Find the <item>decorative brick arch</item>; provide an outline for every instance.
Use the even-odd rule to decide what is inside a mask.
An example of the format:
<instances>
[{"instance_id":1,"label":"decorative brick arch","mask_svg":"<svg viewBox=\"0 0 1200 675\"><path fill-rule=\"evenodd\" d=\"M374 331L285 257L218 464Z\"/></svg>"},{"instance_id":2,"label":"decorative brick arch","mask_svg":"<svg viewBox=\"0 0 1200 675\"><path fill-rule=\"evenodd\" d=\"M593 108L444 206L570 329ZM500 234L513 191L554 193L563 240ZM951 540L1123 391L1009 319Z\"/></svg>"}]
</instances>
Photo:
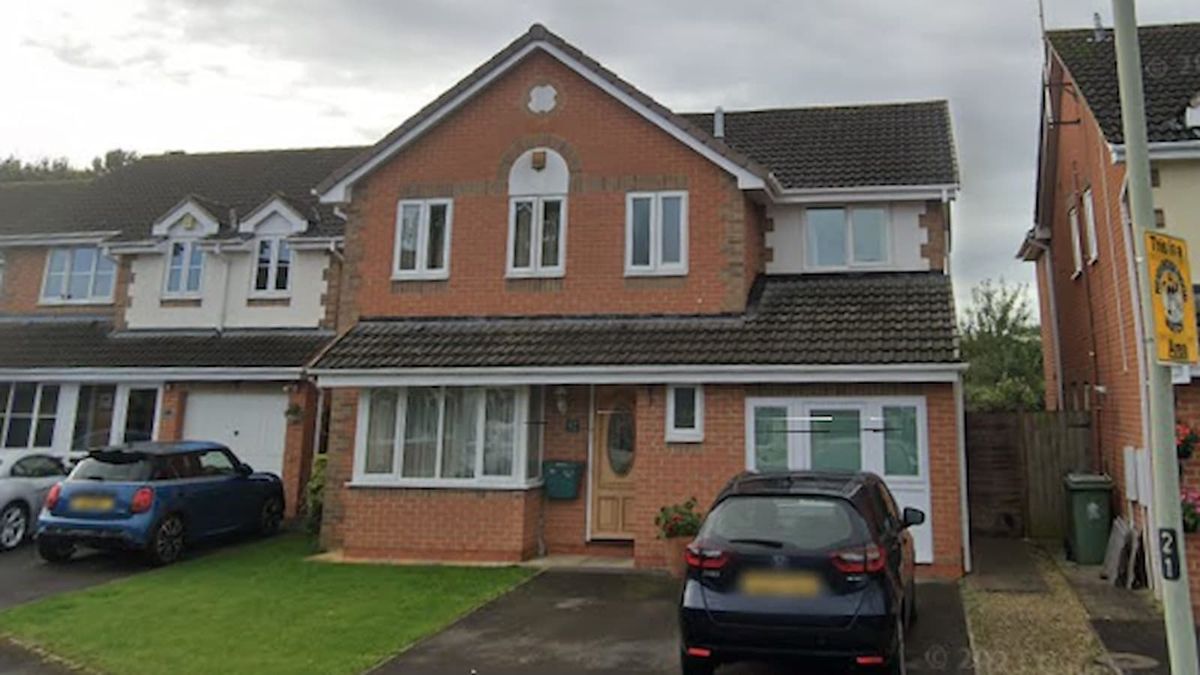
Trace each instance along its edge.
<instances>
[{"instance_id":1,"label":"decorative brick arch","mask_svg":"<svg viewBox=\"0 0 1200 675\"><path fill-rule=\"evenodd\" d=\"M576 178L581 171L581 163L578 154L567 141L557 136L543 133L524 136L515 140L501 157L496 174L496 180L501 184L507 186L511 166L520 156L530 149L542 147L552 149L561 155L566 162L571 174L571 187L574 192L576 188Z\"/></svg>"}]
</instances>

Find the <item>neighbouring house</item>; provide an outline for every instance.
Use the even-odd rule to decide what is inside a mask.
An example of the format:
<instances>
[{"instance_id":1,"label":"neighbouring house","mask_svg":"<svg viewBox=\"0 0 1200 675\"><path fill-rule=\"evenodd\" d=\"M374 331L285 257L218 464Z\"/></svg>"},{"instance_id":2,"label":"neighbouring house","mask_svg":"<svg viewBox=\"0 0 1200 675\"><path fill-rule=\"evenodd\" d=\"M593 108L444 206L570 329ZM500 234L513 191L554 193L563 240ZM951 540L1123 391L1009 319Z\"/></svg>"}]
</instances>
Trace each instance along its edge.
<instances>
[{"instance_id":1,"label":"neighbouring house","mask_svg":"<svg viewBox=\"0 0 1200 675\"><path fill-rule=\"evenodd\" d=\"M870 470L883 476L901 504L925 510L929 520L914 530L917 560L926 574L957 578L969 564L959 356L950 276L951 206L960 188L949 108L944 101L683 114L671 111L538 24L316 187L321 203L347 216L337 338L309 369L331 403L323 545L362 558L514 561L542 554L580 553L629 557L645 568L668 562L653 521L660 507L695 496L703 504L740 471L803 468ZM585 468L578 498L552 501L544 492L543 460L573 460Z\"/></svg>"},{"instance_id":2,"label":"neighbouring house","mask_svg":"<svg viewBox=\"0 0 1200 675\"><path fill-rule=\"evenodd\" d=\"M1112 476L1118 485L1113 501L1119 512L1147 530L1151 500L1149 441L1143 387L1149 355L1145 354L1130 221L1126 197L1123 135L1112 29L1097 28L1051 31L1045 35L1044 89L1035 221L1018 254L1036 265L1043 344L1047 409L1090 411L1094 431L1094 468ZM1140 32L1153 187L1158 225L1192 242L1194 253L1200 238L1200 66L1195 60L1200 39L1200 23L1141 27ZM1175 371L1177 416L1182 420L1200 426L1200 370L1183 368ZM1183 462L1183 485L1200 488L1200 459ZM1188 536L1188 557L1200 561L1200 538ZM1200 584L1193 573L1193 604L1200 602ZM1200 259L1193 258L1193 282L1198 281ZM1158 547L1147 539L1146 549L1155 555Z\"/></svg>"},{"instance_id":3,"label":"neighbouring house","mask_svg":"<svg viewBox=\"0 0 1200 675\"><path fill-rule=\"evenodd\" d=\"M175 153L145 158L112 173L86 180L0 184L0 449L39 448L62 455L123 441L192 438L224 442L257 470L279 473L285 481L289 514L294 512L310 469L318 416L318 391L304 376L304 366L333 336L340 281L342 220L312 195L311 187L362 148L197 154Z\"/></svg>"}]
</instances>

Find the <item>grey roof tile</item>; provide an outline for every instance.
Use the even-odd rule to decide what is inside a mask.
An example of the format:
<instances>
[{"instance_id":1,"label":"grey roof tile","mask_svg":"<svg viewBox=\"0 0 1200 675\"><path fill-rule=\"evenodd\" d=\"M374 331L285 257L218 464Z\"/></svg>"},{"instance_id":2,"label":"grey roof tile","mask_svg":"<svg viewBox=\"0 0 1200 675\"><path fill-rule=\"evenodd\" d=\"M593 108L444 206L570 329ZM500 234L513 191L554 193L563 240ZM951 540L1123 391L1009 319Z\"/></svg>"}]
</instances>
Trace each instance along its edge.
<instances>
[{"instance_id":1,"label":"grey roof tile","mask_svg":"<svg viewBox=\"0 0 1200 675\"><path fill-rule=\"evenodd\" d=\"M1184 115L1192 97L1200 93L1200 23L1143 26L1139 28L1139 39L1142 55L1148 138L1150 142L1174 142L1200 139L1200 130L1188 129L1184 123ZM1108 140L1116 144L1124 143L1119 87L1116 71L1114 33L1110 28L1102 31L1103 39L1097 42L1093 28L1048 31L1047 36L1051 45L1075 80Z\"/></svg>"},{"instance_id":2,"label":"grey roof tile","mask_svg":"<svg viewBox=\"0 0 1200 675\"><path fill-rule=\"evenodd\" d=\"M322 355L314 367L327 370L366 369L654 365L794 365L951 363L959 361L950 278L939 273L876 273L872 274L760 278L750 309L742 315L670 316L616 316L402 319L364 319Z\"/></svg>"}]
</instances>

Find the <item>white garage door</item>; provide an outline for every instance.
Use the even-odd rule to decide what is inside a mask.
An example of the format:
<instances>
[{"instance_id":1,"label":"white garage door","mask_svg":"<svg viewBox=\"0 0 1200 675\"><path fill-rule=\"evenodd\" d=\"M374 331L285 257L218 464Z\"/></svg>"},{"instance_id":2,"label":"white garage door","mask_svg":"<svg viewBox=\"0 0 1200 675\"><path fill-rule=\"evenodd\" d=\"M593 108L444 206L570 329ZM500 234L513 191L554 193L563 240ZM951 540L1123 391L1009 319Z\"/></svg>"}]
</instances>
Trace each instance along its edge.
<instances>
[{"instance_id":1,"label":"white garage door","mask_svg":"<svg viewBox=\"0 0 1200 675\"><path fill-rule=\"evenodd\" d=\"M929 451L925 403L921 397L853 399L747 398L747 468L754 470L795 470L868 471L883 477L900 508L915 507L926 513L926 523L912 529L916 562L933 563L931 496L929 478Z\"/></svg>"},{"instance_id":2,"label":"white garage door","mask_svg":"<svg viewBox=\"0 0 1200 675\"><path fill-rule=\"evenodd\" d=\"M270 472L281 475L285 440L287 397L278 387L272 387L273 391L240 388L205 389L189 391L185 406L184 437L188 440L211 441L227 445L244 462L250 465L255 471Z\"/></svg>"}]
</instances>

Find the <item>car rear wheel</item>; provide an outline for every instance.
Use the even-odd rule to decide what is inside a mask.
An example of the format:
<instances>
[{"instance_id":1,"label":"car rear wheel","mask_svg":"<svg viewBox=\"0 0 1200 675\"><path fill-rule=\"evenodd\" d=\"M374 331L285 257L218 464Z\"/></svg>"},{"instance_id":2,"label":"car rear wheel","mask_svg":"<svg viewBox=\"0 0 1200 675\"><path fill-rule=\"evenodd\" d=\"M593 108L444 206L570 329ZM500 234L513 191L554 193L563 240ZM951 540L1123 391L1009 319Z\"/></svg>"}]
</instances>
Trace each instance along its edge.
<instances>
[{"instance_id":1,"label":"car rear wheel","mask_svg":"<svg viewBox=\"0 0 1200 675\"><path fill-rule=\"evenodd\" d=\"M43 538L38 539L37 543L39 556L47 562L54 564L64 563L70 560L74 553L76 547L72 542L51 538Z\"/></svg>"},{"instance_id":2,"label":"car rear wheel","mask_svg":"<svg viewBox=\"0 0 1200 675\"><path fill-rule=\"evenodd\" d=\"M175 562L181 555L184 547L184 524L178 515L168 515L159 522L154 531L146 551L147 557L151 565L162 566Z\"/></svg>"},{"instance_id":3,"label":"car rear wheel","mask_svg":"<svg viewBox=\"0 0 1200 675\"><path fill-rule=\"evenodd\" d=\"M28 534L29 524L29 514L23 504L13 503L5 507L0 513L0 550L12 550L22 543Z\"/></svg>"},{"instance_id":4,"label":"car rear wheel","mask_svg":"<svg viewBox=\"0 0 1200 675\"><path fill-rule=\"evenodd\" d=\"M265 500L261 509L259 523L259 535L266 537L275 534L279 529L283 516L283 502L278 496L272 496Z\"/></svg>"}]
</instances>

